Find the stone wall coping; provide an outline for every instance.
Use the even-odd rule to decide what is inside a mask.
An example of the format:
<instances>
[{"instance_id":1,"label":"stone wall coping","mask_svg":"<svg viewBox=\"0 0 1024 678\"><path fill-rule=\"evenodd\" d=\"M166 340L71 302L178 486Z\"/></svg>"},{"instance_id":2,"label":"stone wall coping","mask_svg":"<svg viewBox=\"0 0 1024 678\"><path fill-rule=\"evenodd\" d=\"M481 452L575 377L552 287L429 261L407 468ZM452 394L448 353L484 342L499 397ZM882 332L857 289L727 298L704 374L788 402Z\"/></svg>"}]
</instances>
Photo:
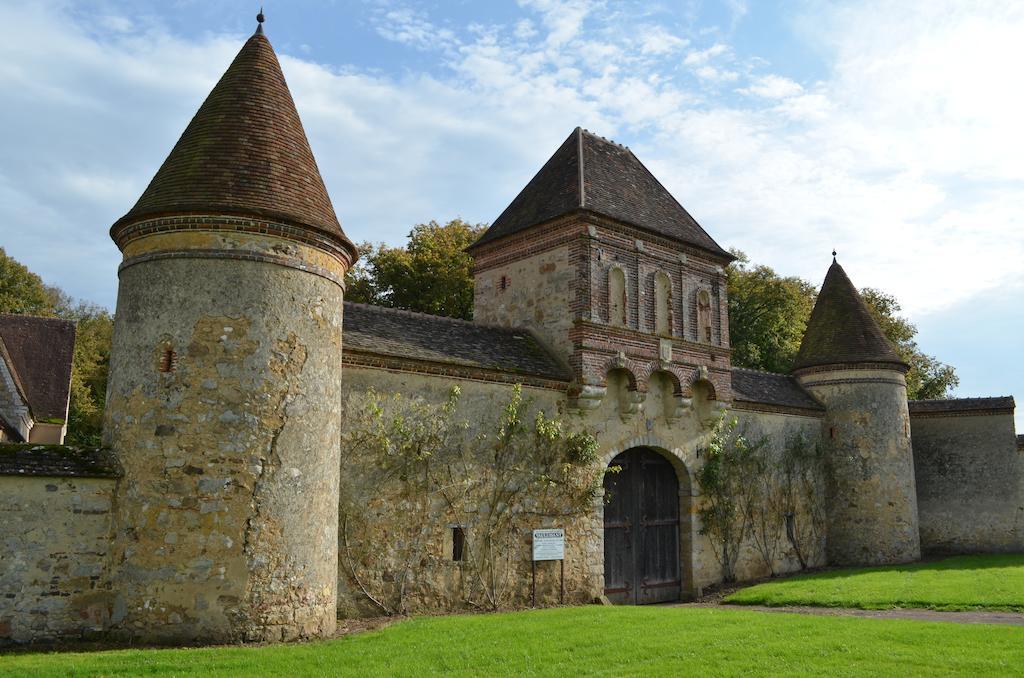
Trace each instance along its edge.
<instances>
[{"instance_id":1,"label":"stone wall coping","mask_svg":"<svg viewBox=\"0 0 1024 678\"><path fill-rule=\"evenodd\" d=\"M48 445L17 443L0 444L0 476L105 478L114 479L121 477L124 472L110 449L104 448L81 447L64 445Z\"/></svg>"},{"instance_id":2,"label":"stone wall coping","mask_svg":"<svg viewBox=\"0 0 1024 678\"><path fill-rule=\"evenodd\" d=\"M979 416L1003 414L1013 414L1015 407L1015 402L1013 396L1002 396L998 397L980 397L922 400L908 400L908 407L911 416Z\"/></svg>"}]
</instances>

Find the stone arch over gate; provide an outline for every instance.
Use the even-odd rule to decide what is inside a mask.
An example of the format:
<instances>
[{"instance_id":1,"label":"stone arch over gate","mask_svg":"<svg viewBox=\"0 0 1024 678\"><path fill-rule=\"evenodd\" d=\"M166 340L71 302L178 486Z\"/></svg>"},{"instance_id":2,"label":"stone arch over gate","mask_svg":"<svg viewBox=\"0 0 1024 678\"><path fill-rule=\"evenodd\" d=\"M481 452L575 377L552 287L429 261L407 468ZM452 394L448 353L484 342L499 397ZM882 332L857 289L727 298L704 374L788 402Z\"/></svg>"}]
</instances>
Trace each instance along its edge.
<instances>
[{"instance_id":1,"label":"stone arch over gate","mask_svg":"<svg viewBox=\"0 0 1024 678\"><path fill-rule=\"evenodd\" d=\"M606 476L605 488L595 505L595 526L601 538L601 547L595 551L601 555L602 589L612 602L623 604L637 604L661 602L691 598L693 590L693 486L690 473L682 458L683 450L671 448L651 435L632 439L608 451L601 460L605 468L620 458L644 467L642 476L634 475L628 481L632 490L643 492L646 485L649 497L633 497L631 508L624 508L621 496L614 496L615 491L624 492L626 488L616 488L617 474ZM665 539L674 537L675 545L672 562L679 566L674 581L665 574ZM664 506L666 490L669 486L673 490L674 506ZM632 559L633 572L625 571L623 558ZM676 522L671 533L665 528L674 518Z\"/></svg>"}]
</instances>

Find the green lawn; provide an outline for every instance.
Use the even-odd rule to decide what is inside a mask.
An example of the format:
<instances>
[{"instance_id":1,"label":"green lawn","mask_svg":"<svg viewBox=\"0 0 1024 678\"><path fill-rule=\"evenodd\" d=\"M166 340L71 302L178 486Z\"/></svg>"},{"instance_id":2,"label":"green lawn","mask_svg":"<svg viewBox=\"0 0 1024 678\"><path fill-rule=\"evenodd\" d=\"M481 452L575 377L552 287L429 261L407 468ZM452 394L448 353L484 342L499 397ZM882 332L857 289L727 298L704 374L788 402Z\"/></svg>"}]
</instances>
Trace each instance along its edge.
<instances>
[{"instance_id":1,"label":"green lawn","mask_svg":"<svg viewBox=\"0 0 1024 678\"><path fill-rule=\"evenodd\" d=\"M864 609L919 608L939 610L988 610L1024 612L1024 554L1007 555L961 556L939 561L896 566L830 571L760 584L737 591L724 599L728 603L778 606L791 605L859 608Z\"/></svg>"},{"instance_id":2,"label":"green lawn","mask_svg":"<svg viewBox=\"0 0 1024 678\"><path fill-rule=\"evenodd\" d=\"M353 675L547 675L564 677L580 675L832 675L1008 675L1024 668L1024 628L1017 627L793 615L720 608L622 607L593 606L500 614L418 618L377 631L322 643L176 650L134 650L65 654L15 654L0 657L2 675L46 676L147 675Z\"/></svg>"}]
</instances>

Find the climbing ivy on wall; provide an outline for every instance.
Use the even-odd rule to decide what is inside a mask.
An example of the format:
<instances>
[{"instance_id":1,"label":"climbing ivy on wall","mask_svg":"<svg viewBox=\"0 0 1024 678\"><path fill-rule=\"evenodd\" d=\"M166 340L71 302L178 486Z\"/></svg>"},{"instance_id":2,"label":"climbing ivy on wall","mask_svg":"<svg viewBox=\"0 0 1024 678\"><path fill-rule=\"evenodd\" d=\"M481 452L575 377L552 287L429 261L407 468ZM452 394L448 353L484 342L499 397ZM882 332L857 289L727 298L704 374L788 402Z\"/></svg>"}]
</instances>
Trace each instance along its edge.
<instances>
[{"instance_id":1,"label":"climbing ivy on wall","mask_svg":"<svg viewBox=\"0 0 1024 678\"><path fill-rule=\"evenodd\" d=\"M342 570L355 590L384 614L407 613L411 599L432 596L450 607L469 606L493 610L509 603L514 593L516 569L528 558L526 532L545 519L566 519L590 511L602 486L603 470L597 462L597 442L589 434L570 431L562 420L536 408L517 385L500 411L471 425L460 416L461 389L453 387L443 403L370 390L350 395L343 423L340 521ZM445 529L459 528L461 544L455 580L436 586L426 580L432 577L435 583L451 572L452 546L443 544Z\"/></svg>"},{"instance_id":2,"label":"climbing ivy on wall","mask_svg":"<svg viewBox=\"0 0 1024 678\"><path fill-rule=\"evenodd\" d=\"M707 536L726 582L736 581L736 565L744 545L749 545L772 576L785 543L803 570L815 559L825 536L824 481L824 456L822 448L799 433L792 436L780 447L772 446L765 436L752 441L740 428L738 421L722 416L714 424L706 446L702 451L705 462L695 475L701 489L702 502L697 512L701 520L701 534Z\"/></svg>"}]
</instances>

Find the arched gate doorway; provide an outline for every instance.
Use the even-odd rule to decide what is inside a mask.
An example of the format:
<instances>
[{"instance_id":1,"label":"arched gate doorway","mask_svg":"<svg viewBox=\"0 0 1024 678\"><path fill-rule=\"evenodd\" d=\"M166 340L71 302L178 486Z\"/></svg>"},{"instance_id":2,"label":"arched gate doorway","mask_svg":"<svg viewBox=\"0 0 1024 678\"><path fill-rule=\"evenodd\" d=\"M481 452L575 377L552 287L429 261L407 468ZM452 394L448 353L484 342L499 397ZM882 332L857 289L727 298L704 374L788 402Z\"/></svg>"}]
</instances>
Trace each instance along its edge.
<instances>
[{"instance_id":1,"label":"arched gate doorway","mask_svg":"<svg viewBox=\"0 0 1024 678\"><path fill-rule=\"evenodd\" d=\"M609 465L622 468L619 472L605 475L604 538L605 593L611 602L621 604L646 604L679 600L681 592L680 559L680 511L679 482L674 467L665 457L648 448L634 448L617 455Z\"/></svg>"}]
</instances>

